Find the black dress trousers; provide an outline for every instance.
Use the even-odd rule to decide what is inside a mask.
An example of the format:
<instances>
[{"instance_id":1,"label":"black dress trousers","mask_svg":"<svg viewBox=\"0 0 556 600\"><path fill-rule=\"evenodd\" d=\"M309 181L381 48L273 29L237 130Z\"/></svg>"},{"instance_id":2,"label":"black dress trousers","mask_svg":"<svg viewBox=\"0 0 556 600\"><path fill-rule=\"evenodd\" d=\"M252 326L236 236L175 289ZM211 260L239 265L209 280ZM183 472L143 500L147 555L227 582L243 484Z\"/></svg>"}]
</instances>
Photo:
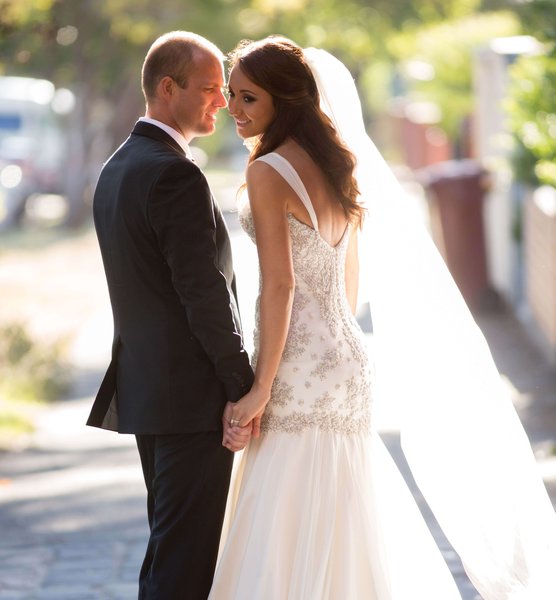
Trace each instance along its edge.
<instances>
[{"instance_id":1,"label":"black dress trousers","mask_svg":"<svg viewBox=\"0 0 556 600\"><path fill-rule=\"evenodd\" d=\"M139 600L206 600L210 591L216 563L233 461L233 453L221 445L222 433L217 431L184 434L160 435L136 435L148 495L147 500L149 525L151 533L139 580Z\"/></svg>"}]
</instances>

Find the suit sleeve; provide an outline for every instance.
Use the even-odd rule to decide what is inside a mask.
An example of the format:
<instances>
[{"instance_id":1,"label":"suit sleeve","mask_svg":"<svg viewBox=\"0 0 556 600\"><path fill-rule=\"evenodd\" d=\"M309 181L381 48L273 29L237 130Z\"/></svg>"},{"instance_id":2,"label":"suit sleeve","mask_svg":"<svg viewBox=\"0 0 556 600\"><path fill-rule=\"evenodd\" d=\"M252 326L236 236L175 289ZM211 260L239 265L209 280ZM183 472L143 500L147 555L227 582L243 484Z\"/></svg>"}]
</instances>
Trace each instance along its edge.
<instances>
[{"instance_id":1,"label":"suit sleeve","mask_svg":"<svg viewBox=\"0 0 556 600\"><path fill-rule=\"evenodd\" d=\"M186 312L190 328L214 365L216 376L224 383L228 400L235 401L250 390L253 380L253 374L247 353L244 349L235 302L227 286L225 276L218 267L218 250L216 242L216 224L213 200L205 177L195 165L181 161L166 168L151 191L148 209L149 220L158 240L160 249L170 269L173 285Z\"/></svg>"}]
</instances>

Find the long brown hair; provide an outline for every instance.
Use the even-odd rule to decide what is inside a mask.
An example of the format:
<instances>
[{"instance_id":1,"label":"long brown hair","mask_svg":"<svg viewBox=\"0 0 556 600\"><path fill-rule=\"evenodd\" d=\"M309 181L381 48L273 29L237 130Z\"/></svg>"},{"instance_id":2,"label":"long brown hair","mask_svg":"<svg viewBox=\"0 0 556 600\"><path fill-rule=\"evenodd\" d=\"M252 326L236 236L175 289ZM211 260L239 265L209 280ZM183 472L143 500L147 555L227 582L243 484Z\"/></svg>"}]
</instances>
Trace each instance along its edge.
<instances>
[{"instance_id":1,"label":"long brown hair","mask_svg":"<svg viewBox=\"0 0 556 600\"><path fill-rule=\"evenodd\" d=\"M311 157L321 169L332 187L349 220L360 225L363 219L364 209L357 201L359 191L353 174L356 164L356 159L342 141L328 116L321 109L317 85L300 47L289 39L279 36L271 36L257 42L243 40L229 56L230 70L236 66L255 84L269 93L273 99L275 117L264 133L257 138L250 154L250 162L263 155L273 151L289 138L297 142Z\"/></svg>"}]
</instances>

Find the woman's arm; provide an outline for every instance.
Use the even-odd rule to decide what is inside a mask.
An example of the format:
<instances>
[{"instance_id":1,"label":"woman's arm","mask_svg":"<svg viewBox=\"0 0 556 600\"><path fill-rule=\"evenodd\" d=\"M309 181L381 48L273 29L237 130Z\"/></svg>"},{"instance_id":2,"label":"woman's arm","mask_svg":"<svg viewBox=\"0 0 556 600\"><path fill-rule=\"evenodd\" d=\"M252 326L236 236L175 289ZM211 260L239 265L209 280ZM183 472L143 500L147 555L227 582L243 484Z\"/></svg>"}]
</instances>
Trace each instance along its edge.
<instances>
[{"instance_id":1,"label":"woman's arm","mask_svg":"<svg viewBox=\"0 0 556 600\"><path fill-rule=\"evenodd\" d=\"M239 420L242 426L253 420L253 435L258 437L260 420L270 396L271 389L282 355L288 332L295 285L288 220L287 187L285 183L272 167L260 162L253 162L247 170L247 185L256 234L257 248L262 279L260 299L259 349L254 383L250 392L233 406L233 418Z\"/></svg>"}]
</instances>

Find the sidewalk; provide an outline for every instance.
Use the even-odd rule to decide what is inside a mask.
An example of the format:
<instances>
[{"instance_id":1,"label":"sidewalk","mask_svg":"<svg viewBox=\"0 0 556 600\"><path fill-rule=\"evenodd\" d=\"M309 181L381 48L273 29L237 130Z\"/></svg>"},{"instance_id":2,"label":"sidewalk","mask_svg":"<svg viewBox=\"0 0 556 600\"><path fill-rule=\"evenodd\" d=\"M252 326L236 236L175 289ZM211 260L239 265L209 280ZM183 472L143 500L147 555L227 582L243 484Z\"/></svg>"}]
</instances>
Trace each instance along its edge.
<instances>
[{"instance_id":1,"label":"sidewalk","mask_svg":"<svg viewBox=\"0 0 556 600\"><path fill-rule=\"evenodd\" d=\"M524 327L512 313L505 311L480 316L477 321L490 346L492 354L502 377L512 390L514 404L530 440L554 506L556 507L556 367L549 365L544 357L525 332Z\"/></svg>"},{"instance_id":2,"label":"sidewalk","mask_svg":"<svg viewBox=\"0 0 556 600\"><path fill-rule=\"evenodd\" d=\"M133 438L85 428L84 422L92 400L88 394L58 403L42 415L37 433L28 449L0 456L0 476L4 482L0 489L0 599L5 600L35 599L48 600L130 600L137 597L137 572L143 554L147 535L144 486ZM83 381L96 384L101 373L83 373Z\"/></svg>"},{"instance_id":3,"label":"sidewalk","mask_svg":"<svg viewBox=\"0 0 556 600\"><path fill-rule=\"evenodd\" d=\"M84 423L105 364L109 347L102 338L108 337L105 312L94 316L83 331L76 351L81 367L73 397L54 405L42 414L38 431L27 450L0 455L0 600L134 600L137 596L137 577L147 538L145 491L133 436L122 436L85 427ZM531 439L553 500L556 505L556 460L552 455L556 442L556 371L548 367L526 337L520 325L510 313L498 312L480 316L479 323L486 335L502 375L514 391L516 406ZM236 263L245 274L238 279L250 288L240 288L240 297L253 294L253 264L248 241L232 232ZM477 596L465 577L457 557L442 540L440 545L461 589L464 600L475 600ZM250 330L249 317L250 306L242 305L246 330ZM384 440L396 454L397 442L394 436ZM438 533L432 520L433 533Z\"/></svg>"}]
</instances>

